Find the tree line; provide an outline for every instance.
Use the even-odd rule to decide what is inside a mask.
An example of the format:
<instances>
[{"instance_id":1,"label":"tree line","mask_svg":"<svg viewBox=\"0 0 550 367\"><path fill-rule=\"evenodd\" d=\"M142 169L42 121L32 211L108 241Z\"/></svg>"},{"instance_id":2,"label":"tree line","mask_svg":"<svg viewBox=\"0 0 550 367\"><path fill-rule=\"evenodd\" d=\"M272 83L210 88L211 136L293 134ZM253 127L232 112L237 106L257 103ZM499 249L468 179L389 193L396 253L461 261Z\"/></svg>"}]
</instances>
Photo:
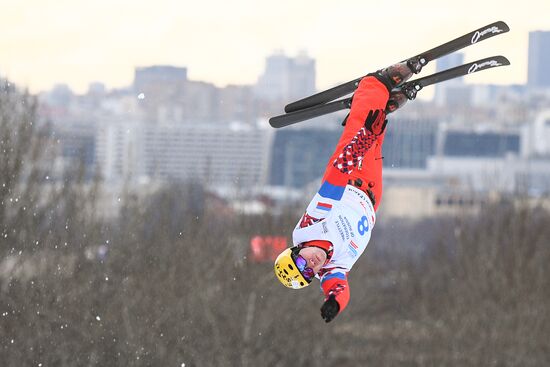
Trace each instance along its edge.
<instances>
[{"instance_id":1,"label":"tree line","mask_svg":"<svg viewBox=\"0 0 550 367\"><path fill-rule=\"evenodd\" d=\"M254 263L248 260L249 239L255 235L289 235L304 207L290 207L282 214L245 215L241 213L217 210L208 193L194 183L170 183L147 195L128 188L120 199L120 213L116 216L102 216L98 210L103 185L99 177L90 182L79 164L56 175L55 164L60 149L43 125L37 123L36 98L3 83L0 93L0 354L2 366L242 366L332 365L423 366L540 366L550 365L550 269L550 212L542 206L515 197L485 205L478 214L432 219L413 223L380 221L367 250L349 275L352 297L347 310L328 325L320 319L321 293L316 284L301 291L288 291L275 280L271 263Z\"/></svg>"}]
</instances>

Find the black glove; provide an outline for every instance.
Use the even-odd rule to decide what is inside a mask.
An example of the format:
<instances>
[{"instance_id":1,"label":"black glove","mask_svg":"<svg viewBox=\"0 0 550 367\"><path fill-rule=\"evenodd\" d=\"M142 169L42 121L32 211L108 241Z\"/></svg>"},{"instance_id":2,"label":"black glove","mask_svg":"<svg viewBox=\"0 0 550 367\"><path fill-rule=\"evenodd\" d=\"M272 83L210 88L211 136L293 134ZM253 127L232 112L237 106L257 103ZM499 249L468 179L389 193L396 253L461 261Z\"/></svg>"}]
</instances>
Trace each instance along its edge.
<instances>
[{"instance_id":1,"label":"black glove","mask_svg":"<svg viewBox=\"0 0 550 367\"><path fill-rule=\"evenodd\" d=\"M320 310L321 311L321 315L322 317L327 323L333 320L337 315L340 309L340 307L333 294L332 293L326 301L325 301Z\"/></svg>"},{"instance_id":2,"label":"black glove","mask_svg":"<svg viewBox=\"0 0 550 367\"><path fill-rule=\"evenodd\" d=\"M376 135L381 135L386 127L387 121L385 118L386 116L384 110L378 109L376 110L370 110L367 117L365 121L365 127L369 130Z\"/></svg>"}]
</instances>

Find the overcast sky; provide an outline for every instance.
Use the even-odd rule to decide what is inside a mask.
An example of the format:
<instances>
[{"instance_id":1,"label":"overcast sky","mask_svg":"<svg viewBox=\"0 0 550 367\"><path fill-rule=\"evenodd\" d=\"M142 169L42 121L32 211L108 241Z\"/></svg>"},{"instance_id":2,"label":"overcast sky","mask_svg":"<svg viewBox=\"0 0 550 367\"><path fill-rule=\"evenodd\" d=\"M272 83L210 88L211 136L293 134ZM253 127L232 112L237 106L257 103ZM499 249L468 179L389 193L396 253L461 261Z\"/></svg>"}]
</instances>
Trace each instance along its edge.
<instances>
[{"instance_id":1,"label":"overcast sky","mask_svg":"<svg viewBox=\"0 0 550 367\"><path fill-rule=\"evenodd\" d=\"M469 76L468 82L504 84L525 82L527 77L527 55L528 31L550 29L550 0L528 0L511 2L507 0L466 0L450 2L438 0L405 1L361 0L282 0L272 1L250 0L161 0L149 1L127 0L0 0L0 75L36 92L48 89L57 83L67 83L75 92L84 93L92 81L102 81L109 88L127 86L132 82L135 67L162 64L188 67L189 79L208 81L220 86L231 84L253 84L264 68L265 57L279 49L292 56L302 49L317 60L317 84L320 89L352 79L425 50L496 20L505 20L512 29L509 33L471 47L465 53L466 61L499 54L508 56L511 66Z\"/></svg>"}]
</instances>

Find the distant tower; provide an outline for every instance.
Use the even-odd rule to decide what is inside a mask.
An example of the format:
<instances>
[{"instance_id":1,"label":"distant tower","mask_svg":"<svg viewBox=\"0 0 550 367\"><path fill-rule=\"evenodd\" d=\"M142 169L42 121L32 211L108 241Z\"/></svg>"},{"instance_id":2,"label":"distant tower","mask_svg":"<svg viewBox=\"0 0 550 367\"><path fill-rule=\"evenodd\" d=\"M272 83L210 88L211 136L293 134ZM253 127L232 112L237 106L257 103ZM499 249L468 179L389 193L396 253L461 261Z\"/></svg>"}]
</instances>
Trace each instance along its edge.
<instances>
[{"instance_id":1,"label":"distant tower","mask_svg":"<svg viewBox=\"0 0 550 367\"><path fill-rule=\"evenodd\" d=\"M309 57L305 51L301 51L292 61L290 73L290 77L289 96L291 100L298 99L316 93L316 81L315 60Z\"/></svg>"},{"instance_id":2,"label":"distant tower","mask_svg":"<svg viewBox=\"0 0 550 367\"><path fill-rule=\"evenodd\" d=\"M311 94L315 93L315 81L316 77L315 68L315 60L307 56L306 52L302 52L295 58L287 57L282 51L278 51L266 58L265 71L259 78L256 87L256 94L262 98L271 101L283 101L287 102L296 99L302 98Z\"/></svg>"},{"instance_id":3,"label":"distant tower","mask_svg":"<svg viewBox=\"0 0 550 367\"><path fill-rule=\"evenodd\" d=\"M445 105L448 103L449 96L451 89L463 86L463 77L459 77L461 78L452 79L436 85L435 90L434 100L436 104L440 106ZM446 70L464 64L464 55L461 53L453 53L438 59L436 63L436 71L438 72Z\"/></svg>"},{"instance_id":4,"label":"distant tower","mask_svg":"<svg viewBox=\"0 0 550 367\"><path fill-rule=\"evenodd\" d=\"M533 88L546 88L550 89L550 31L535 31L529 33L528 64L528 87Z\"/></svg>"},{"instance_id":5,"label":"distant tower","mask_svg":"<svg viewBox=\"0 0 550 367\"><path fill-rule=\"evenodd\" d=\"M282 51L278 51L266 58L264 73L260 76L256 85L256 94L262 98L272 101L276 101L286 99L289 93L290 73L290 60Z\"/></svg>"}]
</instances>

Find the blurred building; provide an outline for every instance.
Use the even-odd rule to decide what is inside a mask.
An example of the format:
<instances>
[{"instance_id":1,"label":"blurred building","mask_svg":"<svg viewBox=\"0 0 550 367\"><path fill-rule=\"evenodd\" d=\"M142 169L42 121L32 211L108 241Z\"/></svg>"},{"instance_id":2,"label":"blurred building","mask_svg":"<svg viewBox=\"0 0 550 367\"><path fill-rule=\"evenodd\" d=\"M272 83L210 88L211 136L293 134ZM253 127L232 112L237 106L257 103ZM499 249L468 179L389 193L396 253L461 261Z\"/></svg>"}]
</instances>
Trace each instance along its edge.
<instances>
[{"instance_id":1,"label":"blurred building","mask_svg":"<svg viewBox=\"0 0 550 367\"><path fill-rule=\"evenodd\" d=\"M532 120L505 126L501 123L478 123L467 127L462 123L443 123L438 125L434 153L426 158L425 168L386 168L384 172L384 204L380 207L385 217L398 217L412 219L447 214L453 214L477 210L486 202L502 196L513 198L524 196L543 197L550 195L550 109L536 114Z\"/></svg>"},{"instance_id":2,"label":"blurred building","mask_svg":"<svg viewBox=\"0 0 550 367\"><path fill-rule=\"evenodd\" d=\"M156 89L160 91L167 89L176 90L183 89L187 80L187 68L167 65L154 65L156 66L138 67L135 70L133 86L136 93L144 93L150 90Z\"/></svg>"},{"instance_id":3,"label":"blurred building","mask_svg":"<svg viewBox=\"0 0 550 367\"><path fill-rule=\"evenodd\" d=\"M213 123L221 121L239 121L253 124L258 114L253 91L251 86L229 86L220 88L211 83L200 81L195 81L187 79L187 69L183 67L167 66L150 66L148 67L136 68L133 86L133 92L139 100L139 108L144 111L146 119L151 123L181 123L204 124Z\"/></svg>"},{"instance_id":4,"label":"blurred building","mask_svg":"<svg viewBox=\"0 0 550 367\"><path fill-rule=\"evenodd\" d=\"M311 182L320 179L339 139L340 131L315 129L278 129L274 135L270 163L269 184L273 186L283 186L291 188L302 188Z\"/></svg>"},{"instance_id":5,"label":"blurred building","mask_svg":"<svg viewBox=\"0 0 550 367\"><path fill-rule=\"evenodd\" d=\"M287 102L315 93L315 61L303 54L293 58L279 53L267 57L265 70L254 87L233 85L220 88L211 83L188 80L186 67L156 66L136 68L133 85L125 89L109 91L101 83L92 83L86 95L78 96L61 84L42 96L41 116L53 125L65 166L83 158L86 165L93 168L98 165L111 188L124 181L135 183L190 180L215 188L226 197L236 197L234 189L243 190L247 196L268 197L274 201L291 198L287 193L308 190L317 186L340 135L340 115L332 114L283 129L270 129L264 118L280 113ZM390 216L436 215L456 209L479 206L493 191L508 194L522 191L539 195L548 192L550 184L550 116L548 100L531 98L524 86L465 85L461 78L436 85L435 104L424 104L420 101L391 117L384 148L385 189L383 210ZM545 49L536 51L549 32L534 32L530 50L530 75L535 75L533 83L544 82L547 74L536 71L545 60ZM437 71L463 64L463 54L454 54L438 61ZM272 210L276 205L261 203ZM256 210L239 208L243 212Z\"/></svg>"},{"instance_id":6,"label":"blurred building","mask_svg":"<svg viewBox=\"0 0 550 367\"><path fill-rule=\"evenodd\" d=\"M413 168L426 168L427 158L435 153L438 127L438 123L434 118L416 117L397 117L392 119L387 129L385 138L383 151L384 159L384 166L390 168L400 168L404 169Z\"/></svg>"},{"instance_id":7,"label":"blurred building","mask_svg":"<svg viewBox=\"0 0 550 367\"><path fill-rule=\"evenodd\" d=\"M535 115L531 124L525 125L522 128L523 135L522 136L522 157L542 157L550 159L550 108L548 108L539 112Z\"/></svg>"},{"instance_id":8,"label":"blurred building","mask_svg":"<svg viewBox=\"0 0 550 367\"><path fill-rule=\"evenodd\" d=\"M535 31L529 33L528 64L528 87L534 89L550 89L550 73L549 69L550 61L550 31Z\"/></svg>"},{"instance_id":9,"label":"blurred building","mask_svg":"<svg viewBox=\"0 0 550 367\"><path fill-rule=\"evenodd\" d=\"M464 78L460 77L440 83L436 84L435 87L434 101L438 106L462 104L466 103L469 98L468 90L464 84ZM464 63L464 55L461 53L453 53L437 59L436 64L436 72L439 72L459 66Z\"/></svg>"},{"instance_id":10,"label":"blurred building","mask_svg":"<svg viewBox=\"0 0 550 367\"><path fill-rule=\"evenodd\" d=\"M76 96L67 84L57 84L47 93L43 94L42 98L47 104L53 108L59 109L63 110L63 112L67 111L76 100Z\"/></svg>"},{"instance_id":11,"label":"blurred building","mask_svg":"<svg viewBox=\"0 0 550 367\"><path fill-rule=\"evenodd\" d=\"M483 157L492 158L503 157L509 154L519 155L520 149L520 136L519 132L515 133L499 132L488 131L486 132L473 132L461 130L451 131L446 132L444 136L443 149L442 155L448 157Z\"/></svg>"},{"instance_id":12,"label":"blurred building","mask_svg":"<svg viewBox=\"0 0 550 367\"><path fill-rule=\"evenodd\" d=\"M172 117L181 119L183 113L184 95L188 86L187 71L186 67L180 67L165 65L153 65L155 66L141 67L136 68L133 83L133 90L136 97L140 99L140 105L150 122L161 121Z\"/></svg>"},{"instance_id":13,"label":"blurred building","mask_svg":"<svg viewBox=\"0 0 550 367\"><path fill-rule=\"evenodd\" d=\"M266 170L269 148L270 131L251 127L242 123L224 124L153 124L141 122L129 123L105 124L99 131L97 147L97 158L105 178L111 182L126 180L137 182L153 179L164 181L187 181L196 182L209 186L217 186L233 188L244 188L265 184Z\"/></svg>"},{"instance_id":14,"label":"blurred building","mask_svg":"<svg viewBox=\"0 0 550 367\"><path fill-rule=\"evenodd\" d=\"M255 88L255 92L258 98L270 101L276 101L285 104L293 100L302 98L315 93L316 72L315 71L315 60L308 57L304 52L293 58L287 56L281 51L267 57L264 72L259 78Z\"/></svg>"},{"instance_id":15,"label":"blurred building","mask_svg":"<svg viewBox=\"0 0 550 367\"><path fill-rule=\"evenodd\" d=\"M93 119L71 116L66 116L45 122L49 133L54 143L55 150L57 154L52 171L49 175L55 180L61 180L66 173L74 174L82 168L85 179L92 179L95 172L96 163L95 159L96 139L96 125Z\"/></svg>"},{"instance_id":16,"label":"blurred building","mask_svg":"<svg viewBox=\"0 0 550 367\"><path fill-rule=\"evenodd\" d=\"M199 81L190 81L189 83L183 99L183 114L181 120L171 120L176 121L189 122L194 124L201 123L214 123L220 121L220 89L213 84Z\"/></svg>"},{"instance_id":17,"label":"blurred building","mask_svg":"<svg viewBox=\"0 0 550 367\"><path fill-rule=\"evenodd\" d=\"M229 122L240 121L249 124L254 124L260 112L256 102L252 86L229 85L219 90L219 120Z\"/></svg>"},{"instance_id":18,"label":"blurred building","mask_svg":"<svg viewBox=\"0 0 550 367\"><path fill-rule=\"evenodd\" d=\"M137 160L140 131L143 124L137 121L123 123L110 120L106 120L98 124L98 132L96 136L96 159L98 166L103 178L110 183L127 181L127 180L138 176Z\"/></svg>"}]
</instances>

